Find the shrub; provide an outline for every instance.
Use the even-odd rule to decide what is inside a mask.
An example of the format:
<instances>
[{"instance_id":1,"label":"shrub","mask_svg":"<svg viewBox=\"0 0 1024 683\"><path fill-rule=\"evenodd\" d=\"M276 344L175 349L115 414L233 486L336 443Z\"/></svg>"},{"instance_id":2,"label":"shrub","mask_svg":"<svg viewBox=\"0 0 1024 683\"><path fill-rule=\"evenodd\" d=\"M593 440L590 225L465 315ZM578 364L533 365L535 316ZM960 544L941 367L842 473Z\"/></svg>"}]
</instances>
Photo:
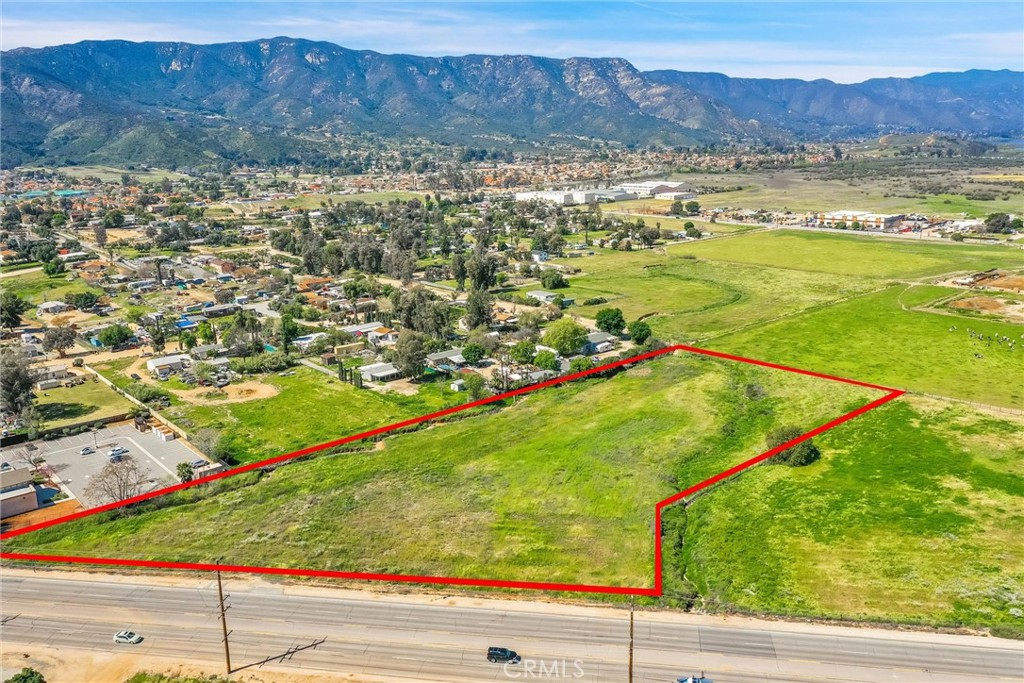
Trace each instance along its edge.
<instances>
[{"instance_id":1,"label":"shrub","mask_svg":"<svg viewBox=\"0 0 1024 683\"><path fill-rule=\"evenodd\" d=\"M297 360L295 356L281 351L276 351L268 353L262 353L244 358L231 359L230 366L233 371L242 374L253 374L279 371L284 370L296 364Z\"/></svg>"},{"instance_id":2,"label":"shrub","mask_svg":"<svg viewBox=\"0 0 1024 683\"><path fill-rule=\"evenodd\" d=\"M785 464L793 467L806 466L820 459L821 454L819 448L809 439L776 454L768 460L772 463ZM773 449L802 435L805 431L795 426L783 426L769 433L766 439L768 448Z\"/></svg>"}]
</instances>

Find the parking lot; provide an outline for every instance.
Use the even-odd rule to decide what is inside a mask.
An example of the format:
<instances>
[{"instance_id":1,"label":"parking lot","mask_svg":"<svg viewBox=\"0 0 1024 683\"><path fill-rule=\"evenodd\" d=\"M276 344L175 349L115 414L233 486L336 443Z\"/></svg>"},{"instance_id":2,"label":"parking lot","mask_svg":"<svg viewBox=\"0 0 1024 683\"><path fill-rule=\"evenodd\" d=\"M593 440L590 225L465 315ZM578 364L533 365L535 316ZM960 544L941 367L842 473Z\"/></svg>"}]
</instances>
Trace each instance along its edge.
<instances>
[{"instance_id":1,"label":"parking lot","mask_svg":"<svg viewBox=\"0 0 1024 683\"><path fill-rule=\"evenodd\" d=\"M15 466L29 458L43 458L70 494L76 498L86 507L93 507L109 501L91 500L85 493L91 479L108 463L107 451L118 445L128 450L127 455L133 456L149 478L143 488L146 491L164 487L178 482L176 467L180 462L191 463L201 457L177 439L167 442L162 440L153 432L139 432L128 422L101 429L94 433L86 433L54 440L31 442L38 450L30 451L24 444L7 450L2 458ZM80 454L85 446L96 451L87 455Z\"/></svg>"}]
</instances>

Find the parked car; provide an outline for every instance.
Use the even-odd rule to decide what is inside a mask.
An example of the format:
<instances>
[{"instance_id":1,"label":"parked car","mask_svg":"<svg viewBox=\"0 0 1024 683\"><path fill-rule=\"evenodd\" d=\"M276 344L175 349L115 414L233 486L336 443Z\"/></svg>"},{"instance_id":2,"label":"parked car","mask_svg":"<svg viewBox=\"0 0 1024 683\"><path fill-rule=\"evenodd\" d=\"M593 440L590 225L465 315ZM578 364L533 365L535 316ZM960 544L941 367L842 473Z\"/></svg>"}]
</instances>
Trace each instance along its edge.
<instances>
[{"instance_id":1,"label":"parked car","mask_svg":"<svg viewBox=\"0 0 1024 683\"><path fill-rule=\"evenodd\" d=\"M80 451L80 455L85 456L85 455L89 455L95 453L95 450L91 447L85 446L87 447L83 447Z\"/></svg>"},{"instance_id":2,"label":"parked car","mask_svg":"<svg viewBox=\"0 0 1024 683\"><path fill-rule=\"evenodd\" d=\"M514 651L510 649L502 647L489 647L487 653L487 660L491 662L506 663L517 663L521 661L521 657Z\"/></svg>"},{"instance_id":3,"label":"parked car","mask_svg":"<svg viewBox=\"0 0 1024 683\"><path fill-rule=\"evenodd\" d=\"M123 455L128 453L129 449L125 447L115 446L107 452L107 456Z\"/></svg>"},{"instance_id":4,"label":"parked car","mask_svg":"<svg viewBox=\"0 0 1024 683\"><path fill-rule=\"evenodd\" d=\"M706 678L703 673L699 676L691 676L677 679L677 683L713 683L712 679Z\"/></svg>"},{"instance_id":5,"label":"parked car","mask_svg":"<svg viewBox=\"0 0 1024 683\"><path fill-rule=\"evenodd\" d=\"M141 381L141 376L136 373L130 373L130 378L137 381Z\"/></svg>"},{"instance_id":6,"label":"parked car","mask_svg":"<svg viewBox=\"0 0 1024 683\"><path fill-rule=\"evenodd\" d=\"M132 631L125 630L116 633L113 637L113 642L116 644L138 644L143 640L142 636Z\"/></svg>"},{"instance_id":7,"label":"parked car","mask_svg":"<svg viewBox=\"0 0 1024 683\"><path fill-rule=\"evenodd\" d=\"M200 459L195 459L190 464L193 469L199 469L209 464L206 460Z\"/></svg>"}]
</instances>

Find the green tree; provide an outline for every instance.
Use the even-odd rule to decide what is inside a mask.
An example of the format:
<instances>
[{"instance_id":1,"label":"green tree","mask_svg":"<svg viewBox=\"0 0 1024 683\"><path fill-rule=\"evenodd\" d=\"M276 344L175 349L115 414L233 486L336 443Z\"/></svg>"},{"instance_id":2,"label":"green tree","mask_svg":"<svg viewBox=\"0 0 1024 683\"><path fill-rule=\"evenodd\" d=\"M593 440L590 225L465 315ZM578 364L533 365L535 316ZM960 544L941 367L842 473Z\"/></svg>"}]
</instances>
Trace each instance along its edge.
<instances>
[{"instance_id":1,"label":"green tree","mask_svg":"<svg viewBox=\"0 0 1024 683\"><path fill-rule=\"evenodd\" d=\"M780 463L795 467L808 465L820 459L821 453L812 440L808 439L782 451L771 457L769 461L773 463ZM774 449L799 437L805 432L801 428L792 425L781 427L770 432L766 438L767 449Z\"/></svg>"},{"instance_id":2,"label":"green tree","mask_svg":"<svg viewBox=\"0 0 1024 683\"><path fill-rule=\"evenodd\" d=\"M688 238L695 239L700 239L702 235L700 230L691 224L690 227L685 228L685 233Z\"/></svg>"},{"instance_id":3,"label":"green tree","mask_svg":"<svg viewBox=\"0 0 1024 683\"><path fill-rule=\"evenodd\" d=\"M472 343L465 346L462 351L462 356L467 363L474 365L478 363L486 357L486 350L481 345Z\"/></svg>"},{"instance_id":4,"label":"green tree","mask_svg":"<svg viewBox=\"0 0 1024 683\"><path fill-rule=\"evenodd\" d=\"M628 328L628 332L631 340L638 345L642 345L651 337L652 331L648 323L638 320L629 324Z\"/></svg>"},{"instance_id":5,"label":"green tree","mask_svg":"<svg viewBox=\"0 0 1024 683\"><path fill-rule=\"evenodd\" d=\"M96 336L106 348L117 348L124 344L134 336L130 328L124 325L118 324L104 329Z\"/></svg>"},{"instance_id":6,"label":"green tree","mask_svg":"<svg viewBox=\"0 0 1024 683\"><path fill-rule=\"evenodd\" d=\"M86 310L91 308L99 302L99 295L93 292L87 291L85 292L69 293L64 297L64 302L73 307L79 310Z\"/></svg>"},{"instance_id":7,"label":"green tree","mask_svg":"<svg viewBox=\"0 0 1024 683\"><path fill-rule=\"evenodd\" d=\"M193 332L187 331L180 334L179 340L182 347L187 350L190 350L196 347L198 343L198 336Z\"/></svg>"},{"instance_id":8,"label":"green tree","mask_svg":"<svg viewBox=\"0 0 1024 683\"><path fill-rule=\"evenodd\" d=\"M44 335L42 344L44 351L49 352L54 350L58 351L60 357L64 358L67 350L75 345L76 335L75 331L66 326L58 326L47 329Z\"/></svg>"},{"instance_id":9,"label":"green tree","mask_svg":"<svg viewBox=\"0 0 1024 683\"><path fill-rule=\"evenodd\" d=\"M684 206L682 201L676 200L671 205L669 210L669 214L677 216L684 214Z\"/></svg>"},{"instance_id":10,"label":"green tree","mask_svg":"<svg viewBox=\"0 0 1024 683\"><path fill-rule=\"evenodd\" d=\"M470 293L467 299L466 306L465 324L467 328L472 329L481 326L488 326L491 322L493 318L493 300L490 294L484 288L474 288Z\"/></svg>"},{"instance_id":11,"label":"green tree","mask_svg":"<svg viewBox=\"0 0 1024 683\"><path fill-rule=\"evenodd\" d=\"M22 415L31 404L33 396L32 392L33 382L28 360L19 348L12 346L0 347L0 365L4 369L0 374L0 410L9 411L17 415Z\"/></svg>"},{"instance_id":12,"label":"green tree","mask_svg":"<svg viewBox=\"0 0 1024 683\"><path fill-rule=\"evenodd\" d=\"M48 276L52 277L65 272L66 268L64 262L58 258L54 258L43 265L43 272Z\"/></svg>"},{"instance_id":13,"label":"green tree","mask_svg":"<svg viewBox=\"0 0 1024 683\"><path fill-rule=\"evenodd\" d=\"M9 290L5 290L0 295L0 327L12 330L21 324L21 314L28 310L31 306L29 302Z\"/></svg>"},{"instance_id":14,"label":"green tree","mask_svg":"<svg viewBox=\"0 0 1024 683\"><path fill-rule=\"evenodd\" d=\"M32 668L25 667L18 673L6 679L3 683L47 683L42 673Z\"/></svg>"},{"instance_id":15,"label":"green tree","mask_svg":"<svg viewBox=\"0 0 1024 683\"><path fill-rule=\"evenodd\" d=\"M411 379L416 379L422 375L425 367L426 351L424 342L425 335L406 329L401 331L393 352L394 363L401 372Z\"/></svg>"},{"instance_id":16,"label":"green tree","mask_svg":"<svg viewBox=\"0 0 1024 683\"><path fill-rule=\"evenodd\" d=\"M93 229L94 239L98 247L104 248L108 241L107 228L102 225L98 225Z\"/></svg>"},{"instance_id":17,"label":"green tree","mask_svg":"<svg viewBox=\"0 0 1024 683\"><path fill-rule=\"evenodd\" d=\"M125 218L122 211L115 209L107 212L104 216L102 224L103 228L119 228L123 226L125 222Z\"/></svg>"},{"instance_id":18,"label":"green tree","mask_svg":"<svg viewBox=\"0 0 1024 683\"><path fill-rule=\"evenodd\" d=\"M569 286L568 282L561 272L554 270L547 270L542 273L541 278L542 286L546 289L556 289L565 288Z\"/></svg>"},{"instance_id":19,"label":"green tree","mask_svg":"<svg viewBox=\"0 0 1024 683\"><path fill-rule=\"evenodd\" d=\"M216 368L212 363L200 361L193 366L193 372L197 379L207 383L212 383L214 375L216 374Z\"/></svg>"},{"instance_id":20,"label":"green tree","mask_svg":"<svg viewBox=\"0 0 1024 683\"><path fill-rule=\"evenodd\" d=\"M700 203L694 200L686 202L685 206L686 212L690 215L697 215L700 211Z\"/></svg>"},{"instance_id":21,"label":"green tree","mask_svg":"<svg viewBox=\"0 0 1024 683\"><path fill-rule=\"evenodd\" d=\"M458 291L464 291L466 280L468 275L467 271L465 258L463 254L457 253L452 258L452 276L456 283Z\"/></svg>"},{"instance_id":22,"label":"green tree","mask_svg":"<svg viewBox=\"0 0 1024 683\"><path fill-rule=\"evenodd\" d=\"M184 462L179 462L176 467L176 474L181 483L184 483L192 481L194 473L193 469L190 463Z\"/></svg>"},{"instance_id":23,"label":"green tree","mask_svg":"<svg viewBox=\"0 0 1024 683\"><path fill-rule=\"evenodd\" d=\"M288 353L291 342L301 335L302 328L295 321L291 315L286 313L281 316L279 323L278 338L283 352Z\"/></svg>"},{"instance_id":24,"label":"green tree","mask_svg":"<svg viewBox=\"0 0 1024 683\"><path fill-rule=\"evenodd\" d=\"M594 366L592 361L589 357L581 356L582 357L575 358L570 362L569 373L572 374L583 372L592 369Z\"/></svg>"},{"instance_id":25,"label":"green tree","mask_svg":"<svg viewBox=\"0 0 1024 683\"><path fill-rule=\"evenodd\" d=\"M557 371L559 368L559 361L555 354L550 351L542 350L534 357L533 364L537 367L546 370Z\"/></svg>"},{"instance_id":26,"label":"green tree","mask_svg":"<svg viewBox=\"0 0 1024 683\"><path fill-rule=\"evenodd\" d=\"M587 329L570 318L566 317L551 323L547 328L543 338L544 345L554 348L561 354L566 356L578 353L586 340Z\"/></svg>"},{"instance_id":27,"label":"green tree","mask_svg":"<svg viewBox=\"0 0 1024 683\"><path fill-rule=\"evenodd\" d=\"M536 353L535 344L527 340L523 340L511 347L509 355L516 363L524 365L532 363Z\"/></svg>"},{"instance_id":28,"label":"green tree","mask_svg":"<svg viewBox=\"0 0 1024 683\"><path fill-rule=\"evenodd\" d=\"M196 331L196 335L200 341L201 341L205 344L213 344L216 340L216 333L212 324L208 321L201 322Z\"/></svg>"},{"instance_id":29,"label":"green tree","mask_svg":"<svg viewBox=\"0 0 1024 683\"><path fill-rule=\"evenodd\" d=\"M598 311L596 315L596 324L599 329L610 334L621 335L626 327L626 323L621 309L617 308L605 308Z\"/></svg>"},{"instance_id":30,"label":"green tree","mask_svg":"<svg viewBox=\"0 0 1024 683\"><path fill-rule=\"evenodd\" d=\"M462 378L465 387L468 393L468 397L469 401L475 401L483 398L485 391L485 381L483 377L474 372L465 374Z\"/></svg>"}]
</instances>

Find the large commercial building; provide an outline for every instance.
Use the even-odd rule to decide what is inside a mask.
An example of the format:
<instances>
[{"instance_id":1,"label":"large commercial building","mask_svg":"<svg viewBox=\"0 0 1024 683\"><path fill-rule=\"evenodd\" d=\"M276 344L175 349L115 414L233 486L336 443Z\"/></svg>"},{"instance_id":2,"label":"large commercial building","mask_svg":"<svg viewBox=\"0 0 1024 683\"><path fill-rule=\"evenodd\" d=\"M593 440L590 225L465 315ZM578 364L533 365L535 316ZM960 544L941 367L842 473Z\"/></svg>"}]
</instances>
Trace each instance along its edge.
<instances>
[{"instance_id":1,"label":"large commercial building","mask_svg":"<svg viewBox=\"0 0 1024 683\"><path fill-rule=\"evenodd\" d=\"M824 227L834 227L842 222L849 228L854 228L853 223L858 223L861 229L870 230L896 230L905 216L901 214L878 214L867 212L847 210L836 211L817 214L818 224Z\"/></svg>"},{"instance_id":2,"label":"large commercial building","mask_svg":"<svg viewBox=\"0 0 1024 683\"><path fill-rule=\"evenodd\" d=\"M657 180L653 181L633 182L622 183L618 188L624 192L634 194L638 197L645 198L654 197L668 199L692 199L697 196L691 187L683 183Z\"/></svg>"}]
</instances>

